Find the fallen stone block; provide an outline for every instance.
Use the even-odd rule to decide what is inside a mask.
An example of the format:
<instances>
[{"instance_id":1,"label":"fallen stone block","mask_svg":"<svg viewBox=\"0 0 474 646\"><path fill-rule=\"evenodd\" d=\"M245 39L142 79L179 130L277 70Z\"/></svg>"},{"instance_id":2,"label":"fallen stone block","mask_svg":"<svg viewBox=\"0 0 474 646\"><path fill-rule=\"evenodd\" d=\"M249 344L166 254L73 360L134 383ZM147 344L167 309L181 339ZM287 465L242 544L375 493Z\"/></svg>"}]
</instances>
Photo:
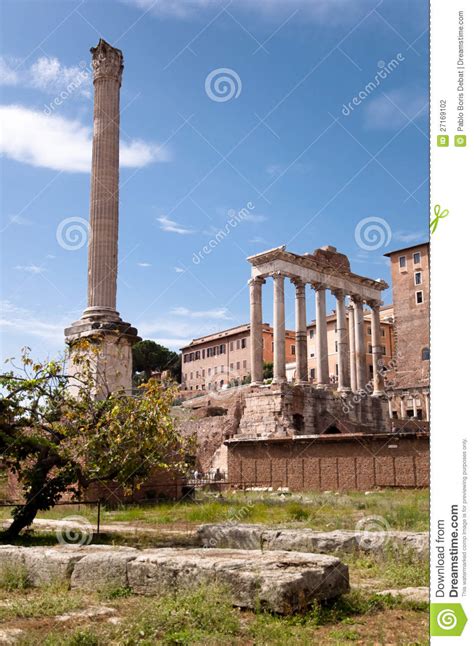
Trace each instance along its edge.
<instances>
[{"instance_id":1,"label":"fallen stone block","mask_svg":"<svg viewBox=\"0 0 474 646\"><path fill-rule=\"evenodd\" d=\"M336 558L324 555L293 553L277 551L268 552L240 550L206 549L176 549L167 548L158 550L145 550L135 559L127 563L128 582L133 591L142 594L163 594L175 589L185 590L197 584L221 583L229 588L235 606L254 609L259 607L283 614L288 614L305 609L312 601L333 598L349 591L349 577L348 568Z\"/></svg>"},{"instance_id":2,"label":"fallen stone block","mask_svg":"<svg viewBox=\"0 0 474 646\"><path fill-rule=\"evenodd\" d=\"M74 567L71 578L71 589L97 589L111 587L128 587L127 569L127 565L130 560L134 558L141 553L133 548L121 548L120 550L94 553L85 555Z\"/></svg>"},{"instance_id":3,"label":"fallen stone block","mask_svg":"<svg viewBox=\"0 0 474 646\"><path fill-rule=\"evenodd\" d=\"M282 550L326 554L340 554L361 551L377 554L383 554L389 546L405 552L412 551L423 557L428 555L428 532L374 531L361 531L337 530L330 532L321 532L308 529L271 529L261 525L229 524L201 525L197 531L200 544L205 547L236 549L250 549Z\"/></svg>"}]
</instances>

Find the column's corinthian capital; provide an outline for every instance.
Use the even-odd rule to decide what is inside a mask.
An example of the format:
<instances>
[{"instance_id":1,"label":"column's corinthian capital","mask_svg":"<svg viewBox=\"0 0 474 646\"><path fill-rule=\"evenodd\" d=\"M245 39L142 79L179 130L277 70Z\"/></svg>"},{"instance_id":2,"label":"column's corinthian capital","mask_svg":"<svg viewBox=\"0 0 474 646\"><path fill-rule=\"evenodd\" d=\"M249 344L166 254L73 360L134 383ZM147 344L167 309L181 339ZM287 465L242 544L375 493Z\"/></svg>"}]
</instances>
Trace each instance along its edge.
<instances>
[{"instance_id":1,"label":"column's corinthian capital","mask_svg":"<svg viewBox=\"0 0 474 646\"><path fill-rule=\"evenodd\" d=\"M259 276L258 276L250 278L247 282L247 284L250 286L262 285L266 282L264 278Z\"/></svg>"},{"instance_id":2,"label":"column's corinthian capital","mask_svg":"<svg viewBox=\"0 0 474 646\"><path fill-rule=\"evenodd\" d=\"M98 45L90 50L92 54L92 60L93 78L94 82L104 79L116 80L121 85L123 66L123 56L122 51L113 47L104 40L100 38Z\"/></svg>"}]
</instances>

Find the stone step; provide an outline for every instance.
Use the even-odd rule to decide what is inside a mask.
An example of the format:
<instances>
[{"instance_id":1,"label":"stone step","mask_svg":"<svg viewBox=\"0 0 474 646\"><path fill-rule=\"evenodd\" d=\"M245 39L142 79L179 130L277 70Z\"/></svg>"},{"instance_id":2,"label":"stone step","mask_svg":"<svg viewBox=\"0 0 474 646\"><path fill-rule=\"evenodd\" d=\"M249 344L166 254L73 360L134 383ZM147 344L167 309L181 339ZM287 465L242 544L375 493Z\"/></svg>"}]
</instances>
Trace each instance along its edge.
<instances>
[{"instance_id":1,"label":"stone step","mask_svg":"<svg viewBox=\"0 0 474 646\"><path fill-rule=\"evenodd\" d=\"M300 552L327 554L333 553L338 554L360 551L378 554L383 554L389 546L404 552L412 551L422 557L428 557L428 532L406 532L390 530L384 531L361 531L337 530L330 532L321 532L308 529L272 529L267 526L259 525L223 523L225 524L208 524L200 526L197 531L200 544L204 547L253 550L254 549L295 551Z\"/></svg>"},{"instance_id":2,"label":"stone step","mask_svg":"<svg viewBox=\"0 0 474 646\"><path fill-rule=\"evenodd\" d=\"M73 589L99 590L107 586L129 586L134 593L159 595L178 590L184 591L198 584L222 584L228 588L235 606L249 609L262 608L281 614L289 614L306 609L312 602L334 598L349 591L349 568L337 558L328 555L278 551L263 552L259 550L162 548L142 550L91 545L87 546L60 546L52 548L26 548L11 546L0 547L0 569L7 567L25 567L31 585L37 586L60 580L69 582Z\"/></svg>"}]
</instances>

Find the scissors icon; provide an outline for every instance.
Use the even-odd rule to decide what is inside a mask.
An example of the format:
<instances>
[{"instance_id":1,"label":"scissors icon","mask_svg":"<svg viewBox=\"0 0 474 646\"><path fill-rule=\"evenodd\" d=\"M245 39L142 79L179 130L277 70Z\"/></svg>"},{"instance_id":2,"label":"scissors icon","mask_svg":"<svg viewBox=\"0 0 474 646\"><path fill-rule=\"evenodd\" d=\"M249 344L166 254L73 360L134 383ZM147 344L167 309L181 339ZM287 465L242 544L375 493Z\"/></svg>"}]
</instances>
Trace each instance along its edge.
<instances>
[{"instance_id":1,"label":"scissors icon","mask_svg":"<svg viewBox=\"0 0 474 646\"><path fill-rule=\"evenodd\" d=\"M441 210L441 206L439 204L434 206L434 218L430 223L431 234L433 235L437 228L440 219L447 217L449 215L449 211L445 208L442 212Z\"/></svg>"}]
</instances>

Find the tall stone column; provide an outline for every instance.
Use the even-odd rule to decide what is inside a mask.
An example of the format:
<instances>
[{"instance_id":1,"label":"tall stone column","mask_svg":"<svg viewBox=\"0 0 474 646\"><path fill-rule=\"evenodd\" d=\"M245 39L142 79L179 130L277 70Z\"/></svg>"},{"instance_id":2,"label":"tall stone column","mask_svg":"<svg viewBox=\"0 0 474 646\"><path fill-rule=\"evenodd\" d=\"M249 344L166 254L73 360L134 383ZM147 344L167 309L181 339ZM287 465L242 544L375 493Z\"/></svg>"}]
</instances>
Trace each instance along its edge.
<instances>
[{"instance_id":1,"label":"tall stone column","mask_svg":"<svg viewBox=\"0 0 474 646\"><path fill-rule=\"evenodd\" d=\"M405 419L407 418L406 407L405 397L406 396L402 395L400 397L400 415L401 419Z\"/></svg>"},{"instance_id":2,"label":"tall stone column","mask_svg":"<svg viewBox=\"0 0 474 646\"><path fill-rule=\"evenodd\" d=\"M316 373L317 387L324 388L329 384L329 370L328 353L327 330L326 305L326 288L323 284L314 286L316 294Z\"/></svg>"},{"instance_id":3,"label":"tall stone column","mask_svg":"<svg viewBox=\"0 0 474 646\"><path fill-rule=\"evenodd\" d=\"M371 308L371 325L372 347L373 371L373 379L374 387L373 396L382 396L384 393L384 382L382 370L383 360L381 340L380 313L380 303L376 302L370 302L369 304Z\"/></svg>"},{"instance_id":4,"label":"tall stone column","mask_svg":"<svg viewBox=\"0 0 474 646\"><path fill-rule=\"evenodd\" d=\"M305 289L305 285L302 281L296 280L291 281L295 284L295 299L296 355L296 382L300 384L308 383L308 363L307 340L306 305Z\"/></svg>"},{"instance_id":5,"label":"tall stone column","mask_svg":"<svg viewBox=\"0 0 474 646\"><path fill-rule=\"evenodd\" d=\"M119 141L119 99L123 68L123 53L100 38L98 45L91 49L94 87L94 112L90 201L90 229L88 253L88 283L87 306L81 318L65 330L66 342L71 350L70 373L78 373L77 355L87 355L93 368L96 392L98 397L104 396L109 392L123 389L129 393L132 388L132 345L139 340L136 329L122 321L116 309L118 241ZM79 340L89 340L89 351Z\"/></svg>"},{"instance_id":6,"label":"tall stone column","mask_svg":"<svg viewBox=\"0 0 474 646\"><path fill-rule=\"evenodd\" d=\"M425 392L424 394L425 410L425 417L426 421L430 421L430 398L429 393Z\"/></svg>"},{"instance_id":7,"label":"tall stone column","mask_svg":"<svg viewBox=\"0 0 474 646\"><path fill-rule=\"evenodd\" d=\"M285 309L284 286L284 275L277 271L273 276L274 286L273 321L274 356L273 367L273 383L282 383L286 382L285 350Z\"/></svg>"},{"instance_id":8,"label":"tall stone column","mask_svg":"<svg viewBox=\"0 0 474 646\"><path fill-rule=\"evenodd\" d=\"M343 392L350 391L349 349L344 292L341 290L336 290L332 292L336 298L336 333L338 349L338 391Z\"/></svg>"},{"instance_id":9,"label":"tall stone column","mask_svg":"<svg viewBox=\"0 0 474 646\"><path fill-rule=\"evenodd\" d=\"M90 232L88 254L88 306L83 316L101 315L111 319L119 319L116 307L118 237L119 171L119 128L120 116L119 105L123 66L123 54L100 39L98 46L91 49L94 87L94 106L91 181L90 192Z\"/></svg>"},{"instance_id":10,"label":"tall stone column","mask_svg":"<svg viewBox=\"0 0 474 646\"><path fill-rule=\"evenodd\" d=\"M262 324L262 286L265 281L259 277L255 277L248 281L250 289L250 357L251 379L253 385L259 385L263 384L263 347Z\"/></svg>"},{"instance_id":11,"label":"tall stone column","mask_svg":"<svg viewBox=\"0 0 474 646\"><path fill-rule=\"evenodd\" d=\"M348 308L349 322L349 349L350 371L350 385L352 393L357 391L357 376L356 365L355 342L355 324L354 305L352 301L351 301Z\"/></svg>"},{"instance_id":12,"label":"tall stone column","mask_svg":"<svg viewBox=\"0 0 474 646\"><path fill-rule=\"evenodd\" d=\"M355 345L356 370L357 388L359 391L364 389L367 383L366 357L365 338L365 331L364 320L363 303L361 297L353 296L354 308Z\"/></svg>"},{"instance_id":13,"label":"tall stone column","mask_svg":"<svg viewBox=\"0 0 474 646\"><path fill-rule=\"evenodd\" d=\"M416 392L412 395L413 409L413 417L414 419L418 419L418 415L417 414L418 410L417 405L417 394Z\"/></svg>"}]
</instances>

